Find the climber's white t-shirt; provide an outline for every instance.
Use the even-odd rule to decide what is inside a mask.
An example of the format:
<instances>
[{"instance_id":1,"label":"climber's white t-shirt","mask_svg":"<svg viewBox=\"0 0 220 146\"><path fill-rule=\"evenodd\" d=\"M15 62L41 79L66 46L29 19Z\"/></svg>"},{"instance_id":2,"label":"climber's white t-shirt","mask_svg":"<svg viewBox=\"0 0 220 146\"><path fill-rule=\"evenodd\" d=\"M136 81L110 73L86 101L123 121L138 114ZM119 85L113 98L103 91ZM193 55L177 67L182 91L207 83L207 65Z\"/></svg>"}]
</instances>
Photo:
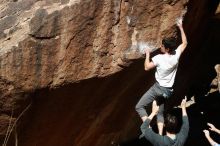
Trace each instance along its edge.
<instances>
[{"instance_id":1,"label":"climber's white t-shirt","mask_svg":"<svg viewBox=\"0 0 220 146\"><path fill-rule=\"evenodd\" d=\"M157 81L160 85L160 86L167 87L172 87L174 83L174 81L176 74L179 60L181 53L180 49L176 49L175 52L175 54L160 54L153 57L152 60L154 64L156 67L155 77Z\"/></svg>"}]
</instances>

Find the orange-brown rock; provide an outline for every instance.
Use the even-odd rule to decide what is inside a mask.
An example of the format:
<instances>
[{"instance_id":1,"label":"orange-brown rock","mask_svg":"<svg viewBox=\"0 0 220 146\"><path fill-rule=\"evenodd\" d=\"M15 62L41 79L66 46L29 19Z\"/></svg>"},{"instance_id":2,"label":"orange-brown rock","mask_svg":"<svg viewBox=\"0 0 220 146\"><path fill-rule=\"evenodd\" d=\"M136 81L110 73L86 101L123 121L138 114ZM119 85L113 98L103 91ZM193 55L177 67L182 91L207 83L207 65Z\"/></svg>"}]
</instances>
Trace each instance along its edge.
<instances>
[{"instance_id":1,"label":"orange-brown rock","mask_svg":"<svg viewBox=\"0 0 220 146\"><path fill-rule=\"evenodd\" d=\"M86 146L90 145L99 146L116 145L138 136L138 118L134 111L134 106L139 98L153 82L153 72L143 73L143 56L135 46L139 42L147 42L158 48L163 37L179 37L175 22L178 17L185 16L187 34L191 33L195 37L195 32L199 30L199 22L210 18L212 12L207 4L209 0L199 3L195 0L188 1L184 0L90 0L49 0L45 1L33 0L0 0L0 98L0 125L1 143L4 141L10 119L14 125L17 118L16 126L9 138L9 145L16 143L23 146ZM197 7L202 9L197 12ZM197 16L197 20L191 18ZM12 110L14 114L11 116Z\"/></svg>"}]
</instances>

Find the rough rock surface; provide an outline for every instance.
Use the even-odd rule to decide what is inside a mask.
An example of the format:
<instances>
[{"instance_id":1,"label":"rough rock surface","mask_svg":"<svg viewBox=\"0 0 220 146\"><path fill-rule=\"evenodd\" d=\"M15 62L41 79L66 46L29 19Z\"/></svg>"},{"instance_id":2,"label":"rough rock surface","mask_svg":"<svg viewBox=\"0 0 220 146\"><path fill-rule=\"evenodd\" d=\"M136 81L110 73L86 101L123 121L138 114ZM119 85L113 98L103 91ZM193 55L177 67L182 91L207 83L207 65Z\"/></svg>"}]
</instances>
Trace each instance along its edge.
<instances>
[{"instance_id":1,"label":"rough rock surface","mask_svg":"<svg viewBox=\"0 0 220 146\"><path fill-rule=\"evenodd\" d=\"M1 52L1 77L6 80L13 83L15 88L19 87L21 89L27 91L38 88L58 86L66 82L73 82L93 77L99 77L108 75L121 70L120 66L125 64L123 56L130 46L138 41L149 41L156 45L154 47L159 47L162 35L174 35L176 31L175 26L175 19L183 13L185 1L178 1L171 5L164 1L140 1L100 1L98 2L90 0L84 1L77 0L48 2L33 0L22 0L14 2L4 2L2 8L1 13L0 30L2 35L0 44Z\"/></svg>"},{"instance_id":2,"label":"rough rock surface","mask_svg":"<svg viewBox=\"0 0 220 146\"><path fill-rule=\"evenodd\" d=\"M137 125L138 121L133 107L138 99L147 87L151 85L153 81L152 72L145 74L142 69L144 55L139 52L134 46L141 41L145 41L158 48L163 37L178 36L178 32L175 25L176 18L184 15L187 11L187 5L189 5L191 11L185 16L189 18L196 14L199 21L192 20L186 20L188 32L193 34L199 30L198 25L204 18L203 16L210 12L207 6L208 0L197 4L196 0L187 1L183 0L97 0L49 0L45 1L37 0L0 0L0 112L0 128L1 142L3 142L7 132L8 124L15 121L28 106L30 108L17 123L17 128L13 133L9 140L9 144L13 145L17 138L19 145L26 146L36 145L47 146L67 146L71 145L84 146L91 145L100 146L114 145L132 138L138 135ZM197 13L197 8L203 9Z\"/></svg>"}]
</instances>

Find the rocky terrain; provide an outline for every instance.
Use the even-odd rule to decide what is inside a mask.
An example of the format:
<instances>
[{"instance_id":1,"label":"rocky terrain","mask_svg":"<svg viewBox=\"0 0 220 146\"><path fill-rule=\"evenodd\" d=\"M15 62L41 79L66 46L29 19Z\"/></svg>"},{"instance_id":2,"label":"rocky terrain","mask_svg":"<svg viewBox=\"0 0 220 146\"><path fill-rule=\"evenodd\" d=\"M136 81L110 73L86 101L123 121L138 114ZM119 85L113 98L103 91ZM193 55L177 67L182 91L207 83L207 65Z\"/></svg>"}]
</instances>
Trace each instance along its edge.
<instances>
[{"instance_id":1,"label":"rocky terrain","mask_svg":"<svg viewBox=\"0 0 220 146\"><path fill-rule=\"evenodd\" d=\"M204 0L200 2L194 0L94 0L0 0L0 131L0 142L4 146L14 145L27 146L87 146L91 145L98 146L119 145L138 137L139 133L140 120L133 108L140 97L154 82L154 71L145 72L143 67L144 55L137 47L139 42L145 42L151 45L155 50L160 47L161 41L164 37L176 37L179 42L180 35L176 25L176 19L182 16L189 44L181 59L175 85L175 94L176 100L171 101L171 105L177 104L184 94L199 97L198 92L204 95L200 90L205 91L217 75L214 66L219 63L218 54L220 11L218 0ZM154 50L153 54L158 53Z\"/></svg>"}]
</instances>

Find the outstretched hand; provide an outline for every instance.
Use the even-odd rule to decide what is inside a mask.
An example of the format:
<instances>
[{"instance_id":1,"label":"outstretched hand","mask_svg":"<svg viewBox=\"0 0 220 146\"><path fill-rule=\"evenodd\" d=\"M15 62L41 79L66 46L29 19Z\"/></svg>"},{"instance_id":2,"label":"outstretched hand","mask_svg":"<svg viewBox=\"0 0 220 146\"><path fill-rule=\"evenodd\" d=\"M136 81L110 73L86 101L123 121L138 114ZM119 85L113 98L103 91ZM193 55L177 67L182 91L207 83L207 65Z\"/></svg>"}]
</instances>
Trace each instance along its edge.
<instances>
[{"instance_id":1,"label":"outstretched hand","mask_svg":"<svg viewBox=\"0 0 220 146\"><path fill-rule=\"evenodd\" d=\"M204 133L206 137L209 137L210 135L209 131L207 130L203 130Z\"/></svg>"},{"instance_id":2,"label":"outstretched hand","mask_svg":"<svg viewBox=\"0 0 220 146\"><path fill-rule=\"evenodd\" d=\"M187 101L186 95L185 97L182 101L181 104L181 108L186 108L186 99Z\"/></svg>"},{"instance_id":3,"label":"outstretched hand","mask_svg":"<svg viewBox=\"0 0 220 146\"><path fill-rule=\"evenodd\" d=\"M216 128L213 124L209 123L206 124L211 128L209 128L211 131L215 131L216 129Z\"/></svg>"},{"instance_id":4,"label":"outstretched hand","mask_svg":"<svg viewBox=\"0 0 220 146\"><path fill-rule=\"evenodd\" d=\"M156 102L155 99L152 104L152 113L154 113L156 115L159 111L159 107Z\"/></svg>"}]
</instances>

